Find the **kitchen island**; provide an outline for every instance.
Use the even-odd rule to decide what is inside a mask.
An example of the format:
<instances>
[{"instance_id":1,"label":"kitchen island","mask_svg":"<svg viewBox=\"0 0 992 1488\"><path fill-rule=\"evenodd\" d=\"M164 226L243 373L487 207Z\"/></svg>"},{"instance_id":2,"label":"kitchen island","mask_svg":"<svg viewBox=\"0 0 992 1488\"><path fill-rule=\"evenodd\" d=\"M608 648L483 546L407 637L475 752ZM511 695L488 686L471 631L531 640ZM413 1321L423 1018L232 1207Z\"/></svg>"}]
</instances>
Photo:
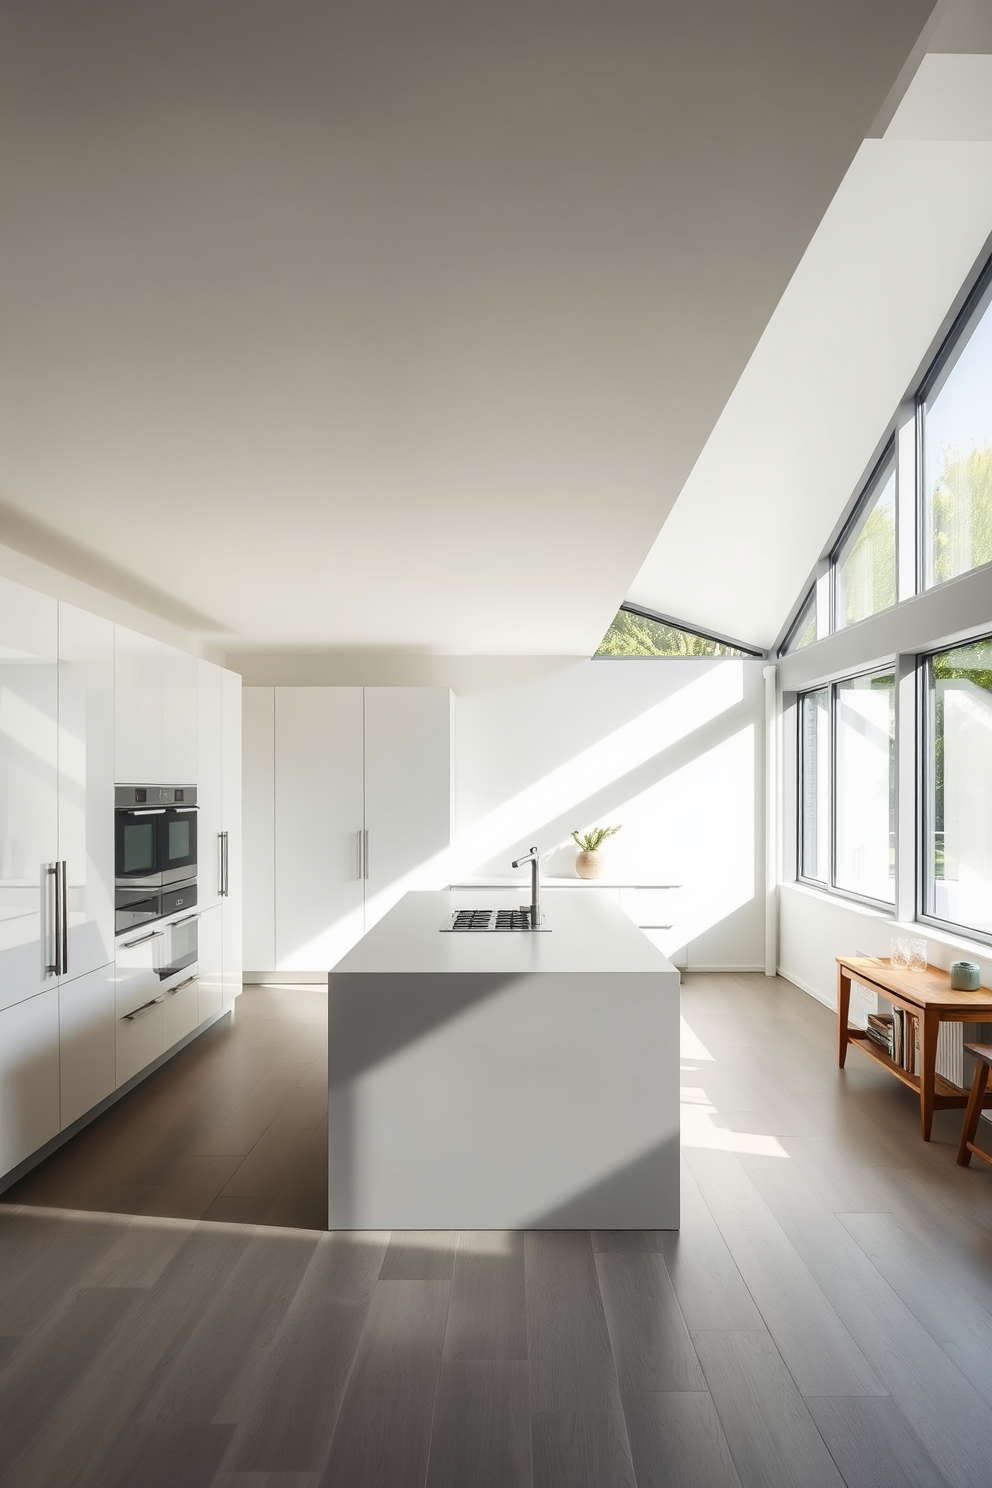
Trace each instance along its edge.
<instances>
[{"instance_id":1,"label":"kitchen island","mask_svg":"<svg viewBox=\"0 0 992 1488\"><path fill-rule=\"evenodd\" d=\"M546 931L441 933L457 908L516 908L526 896L518 890L408 893L335 967L329 975L329 1228L334 1229L673 1229L679 1225L679 974L607 895L562 889L545 893Z\"/></svg>"}]
</instances>

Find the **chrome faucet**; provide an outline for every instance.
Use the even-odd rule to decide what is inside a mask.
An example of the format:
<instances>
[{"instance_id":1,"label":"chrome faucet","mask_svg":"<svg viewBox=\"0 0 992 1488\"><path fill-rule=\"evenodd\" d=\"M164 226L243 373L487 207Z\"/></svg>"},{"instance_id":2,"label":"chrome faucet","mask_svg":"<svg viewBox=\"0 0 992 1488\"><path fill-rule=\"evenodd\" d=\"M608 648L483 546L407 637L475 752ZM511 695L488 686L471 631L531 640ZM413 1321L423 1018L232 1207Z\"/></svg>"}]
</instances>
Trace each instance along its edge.
<instances>
[{"instance_id":1,"label":"chrome faucet","mask_svg":"<svg viewBox=\"0 0 992 1488\"><path fill-rule=\"evenodd\" d=\"M531 903L529 907L531 924L531 929L540 930L542 921L540 899L540 858L537 846L532 846L526 855L517 860L513 860L511 866L517 869L530 861L531 867Z\"/></svg>"}]
</instances>

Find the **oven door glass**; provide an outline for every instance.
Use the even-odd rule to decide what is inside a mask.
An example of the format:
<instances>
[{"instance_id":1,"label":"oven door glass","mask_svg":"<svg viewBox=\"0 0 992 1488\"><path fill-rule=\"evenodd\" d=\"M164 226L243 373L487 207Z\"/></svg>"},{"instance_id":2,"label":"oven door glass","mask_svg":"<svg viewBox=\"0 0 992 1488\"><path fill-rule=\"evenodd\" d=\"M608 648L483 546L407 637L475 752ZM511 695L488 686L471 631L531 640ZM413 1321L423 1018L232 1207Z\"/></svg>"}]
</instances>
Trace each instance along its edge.
<instances>
[{"instance_id":1,"label":"oven door glass","mask_svg":"<svg viewBox=\"0 0 992 1488\"><path fill-rule=\"evenodd\" d=\"M197 851L197 809L193 808L168 809L162 820L162 883L167 884L196 877Z\"/></svg>"},{"instance_id":2,"label":"oven door glass","mask_svg":"<svg viewBox=\"0 0 992 1488\"><path fill-rule=\"evenodd\" d=\"M166 948L163 963L159 969L159 978L164 979L185 968L196 963L198 952L198 914L192 914L166 927Z\"/></svg>"},{"instance_id":3,"label":"oven door glass","mask_svg":"<svg viewBox=\"0 0 992 1488\"><path fill-rule=\"evenodd\" d=\"M115 877L118 885L131 887L156 886L161 882L161 824L166 814L164 810L155 811L126 810L120 809L115 812Z\"/></svg>"}]
</instances>

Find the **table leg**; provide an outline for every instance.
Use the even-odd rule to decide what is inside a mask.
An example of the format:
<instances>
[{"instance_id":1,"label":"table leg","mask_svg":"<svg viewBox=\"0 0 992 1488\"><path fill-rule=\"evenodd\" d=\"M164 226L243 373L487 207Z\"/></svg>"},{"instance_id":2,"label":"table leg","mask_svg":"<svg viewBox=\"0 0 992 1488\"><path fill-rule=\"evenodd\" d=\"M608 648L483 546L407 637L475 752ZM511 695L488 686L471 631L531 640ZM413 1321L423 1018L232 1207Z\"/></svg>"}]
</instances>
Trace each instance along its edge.
<instances>
[{"instance_id":1,"label":"table leg","mask_svg":"<svg viewBox=\"0 0 992 1488\"><path fill-rule=\"evenodd\" d=\"M838 1013L838 1063L840 1068L844 1068L849 1041L848 1035L849 1008L851 992L851 976L843 967L838 966L838 989L837 993Z\"/></svg>"},{"instance_id":2,"label":"table leg","mask_svg":"<svg viewBox=\"0 0 992 1488\"><path fill-rule=\"evenodd\" d=\"M921 1069L920 1080L922 1137L925 1142L930 1140L934 1107L935 1081L935 1069L939 1028L939 1018L936 1011L924 1008L921 1019Z\"/></svg>"},{"instance_id":3,"label":"table leg","mask_svg":"<svg viewBox=\"0 0 992 1488\"><path fill-rule=\"evenodd\" d=\"M983 1106L983 1101L989 1080L989 1066L979 1059L976 1065L956 1163L967 1167L972 1159L968 1144L974 1143Z\"/></svg>"}]
</instances>

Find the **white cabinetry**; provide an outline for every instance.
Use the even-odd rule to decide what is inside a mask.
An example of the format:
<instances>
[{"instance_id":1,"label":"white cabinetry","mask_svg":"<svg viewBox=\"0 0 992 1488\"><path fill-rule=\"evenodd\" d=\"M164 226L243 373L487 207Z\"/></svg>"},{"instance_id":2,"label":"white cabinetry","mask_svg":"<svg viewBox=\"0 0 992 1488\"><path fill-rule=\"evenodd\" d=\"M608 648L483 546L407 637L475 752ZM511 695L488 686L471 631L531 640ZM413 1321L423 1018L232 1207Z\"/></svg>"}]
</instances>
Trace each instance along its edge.
<instances>
[{"instance_id":1,"label":"white cabinetry","mask_svg":"<svg viewBox=\"0 0 992 1488\"><path fill-rule=\"evenodd\" d=\"M222 726L222 668L200 658L197 664L197 745L196 780L198 796L198 903L202 910L219 903L221 886L222 775L223 755Z\"/></svg>"},{"instance_id":2,"label":"white cabinetry","mask_svg":"<svg viewBox=\"0 0 992 1488\"><path fill-rule=\"evenodd\" d=\"M114 968L112 964L60 984L58 994L58 1038L61 1104L60 1126L63 1130L112 1093L116 1085L116 1053Z\"/></svg>"},{"instance_id":3,"label":"white cabinetry","mask_svg":"<svg viewBox=\"0 0 992 1488\"><path fill-rule=\"evenodd\" d=\"M363 689L357 687L327 688L275 688L275 938L276 970L328 970L364 934L364 883L361 864L364 823Z\"/></svg>"},{"instance_id":4,"label":"white cabinetry","mask_svg":"<svg viewBox=\"0 0 992 1488\"><path fill-rule=\"evenodd\" d=\"M59 604L58 696L59 744L58 857L65 862L68 896L68 942L64 976L74 978L108 965L114 955L114 624L63 602Z\"/></svg>"},{"instance_id":5,"label":"white cabinetry","mask_svg":"<svg viewBox=\"0 0 992 1488\"><path fill-rule=\"evenodd\" d=\"M59 989L54 985L0 1012L0 1173L6 1173L57 1134L60 1126L59 1105Z\"/></svg>"},{"instance_id":6,"label":"white cabinetry","mask_svg":"<svg viewBox=\"0 0 992 1488\"><path fill-rule=\"evenodd\" d=\"M115 626L115 778L117 783L180 783L164 781L163 772L163 643L121 626Z\"/></svg>"},{"instance_id":7,"label":"white cabinetry","mask_svg":"<svg viewBox=\"0 0 992 1488\"><path fill-rule=\"evenodd\" d=\"M242 908L243 879L242 856L242 685L240 675L226 670L222 674L222 767L223 901L222 906L224 1007L229 1008L243 989L243 931Z\"/></svg>"},{"instance_id":8,"label":"white cabinetry","mask_svg":"<svg viewBox=\"0 0 992 1488\"><path fill-rule=\"evenodd\" d=\"M54 879L48 872L58 860L58 602L11 582L0 579L0 1007L24 1001L53 983L46 968L54 964ZM57 1085L57 1019L56 1015L56 1081Z\"/></svg>"},{"instance_id":9,"label":"white cabinetry","mask_svg":"<svg viewBox=\"0 0 992 1488\"><path fill-rule=\"evenodd\" d=\"M409 888L437 888L447 882L446 856L451 832L451 693L445 688L316 688L246 689L245 720L245 766L252 809L246 823L246 901L260 920L257 932L249 919L248 962L252 970L317 974L328 970ZM270 904L274 932L268 930L265 911Z\"/></svg>"},{"instance_id":10,"label":"white cabinetry","mask_svg":"<svg viewBox=\"0 0 992 1488\"><path fill-rule=\"evenodd\" d=\"M222 906L216 905L201 913L198 926L198 1022L202 1023L214 1017L223 1010L223 943Z\"/></svg>"},{"instance_id":11,"label":"white cabinetry","mask_svg":"<svg viewBox=\"0 0 992 1488\"><path fill-rule=\"evenodd\" d=\"M181 785L197 783L197 716L198 662L196 657L169 645L162 645L162 774L160 783Z\"/></svg>"}]
</instances>

